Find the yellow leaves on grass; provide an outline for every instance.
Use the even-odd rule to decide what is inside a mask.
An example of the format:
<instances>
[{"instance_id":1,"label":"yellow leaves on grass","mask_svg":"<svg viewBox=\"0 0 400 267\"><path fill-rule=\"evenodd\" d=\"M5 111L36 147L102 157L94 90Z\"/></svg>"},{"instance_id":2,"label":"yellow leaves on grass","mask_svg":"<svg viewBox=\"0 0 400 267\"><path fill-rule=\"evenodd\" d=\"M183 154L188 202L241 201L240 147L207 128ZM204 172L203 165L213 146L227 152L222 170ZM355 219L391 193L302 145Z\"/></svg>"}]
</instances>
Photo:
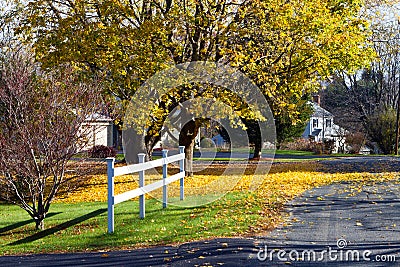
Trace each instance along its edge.
<instances>
[{"instance_id":1,"label":"yellow leaves on grass","mask_svg":"<svg viewBox=\"0 0 400 267\"><path fill-rule=\"evenodd\" d=\"M199 196L213 194L222 194L231 191L248 191L254 178L259 179L263 182L256 191L256 197L249 196L247 202L251 204L261 199L267 203L283 203L292 198L311 188L341 181L354 181L358 182L383 181L393 179L397 177L394 173L377 174L363 173L327 173L312 171L317 169L316 163L292 163L290 164L278 164L273 166L270 174L257 177L247 171L242 175L226 175L222 174L211 167L201 174L185 178L185 195L195 195ZM62 196L56 201L71 203L101 201L107 201L107 174L101 174L88 177L84 185L75 191ZM138 187L138 178L136 174L115 177L115 195L134 189ZM180 183L177 181L167 186L169 197L178 197L180 190ZM146 175L146 185L161 179L161 174L155 173ZM150 193L150 197L161 198L161 190Z\"/></svg>"},{"instance_id":2,"label":"yellow leaves on grass","mask_svg":"<svg viewBox=\"0 0 400 267\"><path fill-rule=\"evenodd\" d=\"M62 196L55 201L58 202L73 203L84 202L107 201L107 174L100 174L98 175L94 175L88 176L83 186L80 187L74 191ZM135 177L130 175L123 175L125 176L115 177L115 186L114 190L115 194L119 194L137 188L137 184L135 181Z\"/></svg>"}]
</instances>

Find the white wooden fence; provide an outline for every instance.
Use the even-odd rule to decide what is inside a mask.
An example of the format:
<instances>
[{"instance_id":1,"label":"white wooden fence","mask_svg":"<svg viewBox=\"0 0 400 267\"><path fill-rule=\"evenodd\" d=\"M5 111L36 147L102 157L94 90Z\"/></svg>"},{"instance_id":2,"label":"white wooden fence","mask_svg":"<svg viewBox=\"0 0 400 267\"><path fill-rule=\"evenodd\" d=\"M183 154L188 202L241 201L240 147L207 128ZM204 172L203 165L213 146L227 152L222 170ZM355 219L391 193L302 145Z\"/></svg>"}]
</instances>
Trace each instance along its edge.
<instances>
[{"instance_id":1,"label":"white wooden fence","mask_svg":"<svg viewBox=\"0 0 400 267\"><path fill-rule=\"evenodd\" d=\"M168 157L168 150L162 150L163 156L161 159L145 162L145 154L143 153L138 154L139 162L140 163L131 165L114 168L115 158L107 158L108 192L108 233L114 233L114 206L117 204L136 197L139 197L139 212L140 218L145 218L145 194L161 187L163 188L163 194L162 198L163 208L167 208L167 185L175 181L180 179L180 199L183 200L184 196L184 176L185 178L184 161L185 157L184 150L184 146L179 146L179 154ZM139 177L139 188L116 195L114 195L114 178L123 175L130 174L133 173L138 173ZM159 166L163 167L162 179L151 184L145 185L145 171ZM167 177L167 169L168 163L176 162L179 161L180 169L180 173Z\"/></svg>"}]
</instances>

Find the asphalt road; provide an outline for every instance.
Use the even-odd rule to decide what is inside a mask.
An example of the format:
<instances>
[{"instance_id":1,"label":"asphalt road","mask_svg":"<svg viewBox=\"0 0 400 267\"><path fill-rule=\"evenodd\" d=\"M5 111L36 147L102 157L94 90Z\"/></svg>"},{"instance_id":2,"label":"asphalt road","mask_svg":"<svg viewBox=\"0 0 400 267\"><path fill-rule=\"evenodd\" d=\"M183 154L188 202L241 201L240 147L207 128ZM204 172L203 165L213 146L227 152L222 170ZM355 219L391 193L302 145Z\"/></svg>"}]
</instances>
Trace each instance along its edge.
<instances>
[{"instance_id":1,"label":"asphalt road","mask_svg":"<svg viewBox=\"0 0 400 267\"><path fill-rule=\"evenodd\" d=\"M372 173L387 172L400 172L400 157L388 156L370 156L362 157L356 156L358 157L343 157L335 158L331 160L325 160L320 162L323 166L322 171L327 172L368 172Z\"/></svg>"},{"instance_id":2,"label":"asphalt road","mask_svg":"<svg viewBox=\"0 0 400 267\"><path fill-rule=\"evenodd\" d=\"M157 247L137 250L90 253L60 254L0 257L0 266L164 266L301 266L400 266L400 180L396 183L388 183L364 186L360 193L356 184L336 184L313 189L286 205L290 216L286 223L265 236L250 238L218 239L183 244L178 246ZM335 160L324 163L326 168L341 171L344 167L358 169L361 165L376 173L384 168L398 168L399 160L390 158L366 162L361 158Z\"/></svg>"},{"instance_id":3,"label":"asphalt road","mask_svg":"<svg viewBox=\"0 0 400 267\"><path fill-rule=\"evenodd\" d=\"M261 241L261 245L266 245L269 251L275 248L279 250L282 249L288 253L292 250L300 252L311 250L318 252L315 261L310 261L306 252L304 262L293 262L292 266L400 266L400 187L398 183L381 184L366 186L359 192L356 184L339 184L322 187L309 191L300 198L296 199L288 205L291 215L291 221L288 225L275 230ZM276 258L273 266L287 263L290 259L282 261ZM358 258L350 255L346 258L346 253L351 253L358 253ZM320 253L325 250L325 254ZM286 258L290 257L286 253ZM328 255L330 250L332 254Z\"/></svg>"}]
</instances>

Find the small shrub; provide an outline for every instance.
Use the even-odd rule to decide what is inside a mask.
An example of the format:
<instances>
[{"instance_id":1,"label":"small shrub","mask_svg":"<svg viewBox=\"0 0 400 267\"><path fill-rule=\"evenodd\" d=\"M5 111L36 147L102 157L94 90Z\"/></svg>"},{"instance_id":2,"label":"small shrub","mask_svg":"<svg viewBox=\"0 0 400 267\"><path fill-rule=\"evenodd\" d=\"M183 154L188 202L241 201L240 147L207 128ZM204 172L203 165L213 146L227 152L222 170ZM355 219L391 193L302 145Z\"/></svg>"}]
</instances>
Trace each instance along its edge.
<instances>
[{"instance_id":1,"label":"small shrub","mask_svg":"<svg viewBox=\"0 0 400 267\"><path fill-rule=\"evenodd\" d=\"M313 152L315 154L320 155L324 153L324 144L321 142L311 142L312 153Z\"/></svg>"},{"instance_id":2,"label":"small shrub","mask_svg":"<svg viewBox=\"0 0 400 267\"><path fill-rule=\"evenodd\" d=\"M88 151L89 156L92 158L100 158L115 157L116 155L116 150L112 147L110 147L102 145L97 145L95 146L94 146L90 149Z\"/></svg>"},{"instance_id":3,"label":"small shrub","mask_svg":"<svg viewBox=\"0 0 400 267\"><path fill-rule=\"evenodd\" d=\"M335 144L334 140L331 140L327 139L323 142L317 142L313 141L310 139L299 138L291 142L286 143L281 145L281 149L291 150L302 151L308 151L312 152L316 154L330 154L334 151Z\"/></svg>"},{"instance_id":4,"label":"small shrub","mask_svg":"<svg viewBox=\"0 0 400 267\"><path fill-rule=\"evenodd\" d=\"M285 143L280 146L280 149L287 150L306 151L314 152L314 142L310 141L310 139L298 138L300 139L293 140L295 141Z\"/></svg>"},{"instance_id":5,"label":"small shrub","mask_svg":"<svg viewBox=\"0 0 400 267\"><path fill-rule=\"evenodd\" d=\"M327 154L332 154L335 148L335 141L331 139L326 139L323 141L324 149L324 153Z\"/></svg>"},{"instance_id":6,"label":"small shrub","mask_svg":"<svg viewBox=\"0 0 400 267\"><path fill-rule=\"evenodd\" d=\"M362 146L364 145L365 141L365 136L363 133L359 132L354 132L356 133L350 133L346 135L346 143L349 147L350 145L349 153L352 154L357 154L359 153Z\"/></svg>"}]
</instances>

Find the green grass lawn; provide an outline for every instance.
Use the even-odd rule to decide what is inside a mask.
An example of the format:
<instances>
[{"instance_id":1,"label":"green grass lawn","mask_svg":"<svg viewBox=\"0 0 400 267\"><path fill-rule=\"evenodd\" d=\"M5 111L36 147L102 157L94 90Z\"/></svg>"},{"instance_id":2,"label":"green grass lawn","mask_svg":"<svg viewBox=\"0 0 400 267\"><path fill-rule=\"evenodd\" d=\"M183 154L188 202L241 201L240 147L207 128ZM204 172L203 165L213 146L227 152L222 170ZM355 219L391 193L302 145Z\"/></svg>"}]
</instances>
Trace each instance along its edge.
<instances>
[{"instance_id":1,"label":"green grass lawn","mask_svg":"<svg viewBox=\"0 0 400 267\"><path fill-rule=\"evenodd\" d=\"M115 206L115 231L112 235L107 233L107 203L98 202L71 204L52 204L50 212L45 220L46 231L35 231L35 225L26 212L16 206L6 205L0 205L0 255L33 253L56 252L61 251L65 252L110 249L117 248L129 248L153 245L168 244L218 236L230 236L245 233L252 221L256 222L260 215L255 211L260 208L255 206L243 213L242 210L244 201L250 193L241 193L237 192L228 194L221 199L206 206L195 208L184 208L171 205L164 210L161 203L153 199L146 201L146 216L143 220L139 218L138 201L128 201ZM241 220L238 220L236 215L242 213Z\"/></svg>"},{"instance_id":2,"label":"green grass lawn","mask_svg":"<svg viewBox=\"0 0 400 267\"><path fill-rule=\"evenodd\" d=\"M299 155L304 156L308 156L315 155L315 153L309 151L305 151L289 150L277 150L276 149L275 154L282 155L294 155L298 156Z\"/></svg>"},{"instance_id":3,"label":"green grass lawn","mask_svg":"<svg viewBox=\"0 0 400 267\"><path fill-rule=\"evenodd\" d=\"M317 157L313 158L308 158L302 159L304 158L297 159L299 158L293 159L283 159L275 158L273 161L273 162L278 163L295 163L300 162L298 163L305 162L303 163L307 162L322 161L327 161L336 159L333 157L324 157L318 158L320 157Z\"/></svg>"}]
</instances>

